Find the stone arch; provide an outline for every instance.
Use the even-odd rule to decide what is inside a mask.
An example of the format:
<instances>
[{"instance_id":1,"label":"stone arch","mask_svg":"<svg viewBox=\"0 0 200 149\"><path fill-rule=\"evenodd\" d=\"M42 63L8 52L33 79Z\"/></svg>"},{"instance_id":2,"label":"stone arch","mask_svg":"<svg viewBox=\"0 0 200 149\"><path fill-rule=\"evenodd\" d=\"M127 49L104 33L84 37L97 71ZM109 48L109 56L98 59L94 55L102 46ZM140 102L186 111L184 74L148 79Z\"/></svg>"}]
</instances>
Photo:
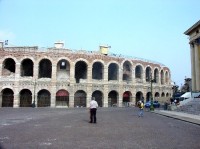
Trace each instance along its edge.
<instances>
[{"instance_id":1,"label":"stone arch","mask_svg":"<svg viewBox=\"0 0 200 149\"><path fill-rule=\"evenodd\" d=\"M20 96L20 105L18 106L23 107L31 107L32 105L32 92L28 89L22 89L19 94Z\"/></svg>"},{"instance_id":2,"label":"stone arch","mask_svg":"<svg viewBox=\"0 0 200 149\"><path fill-rule=\"evenodd\" d=\"M159 92L155 92L155 96L153 97L158 98L160 97L160 93Z\"/></svg>"},{"instance_id":3,"label":"stone arch","mask_svg":"<svg viewBox=\"0 0 200 149\"><path fill-rule=\"evenodd\" d=\"M77 61L75 65L75 75L76 83L79 83L86 79L87 79L87 75L88 71L87 73L88 66L86 62L84 61Z\"/></svg>"},{"instance_id":4,"label":"stone arch","mask_svg":"<svg viewBox=\"0 0 200 149\"><path fill-rule=\"evenodd\" d=\"M161 97L165 97L165 93L163 91L161 94Z\"/></svg>"},{"instance_id":5,"label":"stone arch","mask_svg":"<svg viewBox=\"0 0 200 149\"><path fill-rule=\"evenodd\" d=\"M97 61L93 63L92 68L92 79L101 80L105 77L103 75L104 73L104 64L103 66L102 62Z\"/></svg>"},{"instance_id":6,"label":"stone arch","mask_svg":"<svg viewBox=\"0 0 200 149\"><path fill-rule=\"evenodd\" d=\"M132 95L130 91L125 91L123 94L123 101L122 101L125 106L129 106L129 103L132 102Z\"/></svg>"},{"instance_id":7,"label":"stone arch","mask_svg":"<svg viewBox=\"0 0 200 149\"><path fill-rule=\"evenodd\" d=\"M138 79L142 79L142 75L143 71L142 65L138 64L137 66L136 64L135 71L135 78Z\"/></svg>"},{"instance_id":8,"label":"stone arch","mask_svg":"<svg viewBox=\"0 0 200 149\"><path fill-rule=\"evenodd\" d=\"M40 107L49 107L51 103L51 95L49 91L45 89L43 89L39 91L37 97L38 102L37 100L37 106Z\"/></svg>"},{"instance_id":9,"label":"stone arch","mask_svg":"<svg viewBox=\"0 0 200 149\"><path fill-rule=\"evenodd\" d=\"M75 92L74 97L74 107L86 107L86 100L87 96L86 92L82 90L79 90Z\"/></svg>"},{"instance_id":10,"label":"stone arch","mask_svg":"<svg viewBox=\"0 0 200 149\"><path fill-rule=\"evenodd\" d=\"M164 72L165 71L161 70L160 75L161 77L160 78L162 79L160 80L162 85L164 84Z\"/></svg>"},{"instance_id":11,"label":"stone arch","mask_svg":"<svg viewBox=\"0 0 200 149\"><path fill-rule=\"evenodd\" d=\"M167 91L166 96L167 97L169 97L169 93Z\"/></svg>"},{"instance_id":12,"label":"stone arch","mask_svg":"<svg viewBox=\"0 0 200 149\"><path fill-rule=\"evenodd\" d=\"M57 63L57 69L56 74L57 72L56 76L57 80L69 80L70 78L70 65L69 61L68 61L65 59L60 59Z\"/></svg>"},{"instance_id":13,"label":"stone arch","mask_svg":"<svg viewBox=\"0 0 200 149\"><path fill-rule=\"evenodd\" d=\"M146 97L146 102L151 100L151 92L147 92Z\"/></svg>"},{"instance_id":14,"label":"stone arch","mask_svg":"<svg viewBox=\"0 0 200 149\"><path fill-rule=\"evenodd\" d=\"M69 92L63 89L59 90L58 90L56 94L56 106L68 106L69 108Z\"/></svg>"},{"instance_id":15,"label":"stone arch","mask_svg":"<svg viewBox=\"0 0 200 149\"><path fill-rule=\"evenodd\" d=\"M118 96L118 92L113 90L114 91L110 91L108 95L108 107L110 107L117 106Z\"/></svg>"},{"instance_id":16,"label":"stone arch","mask_svg":"<svg viewBox=\"0 0 200 149\"><path fill-rule=\"evenodd\" d=\"M13 107L14 101L14 94L13 90L9 89L10 88L6 88L2 90L2 107Z\"/></svg>"},{"instance_id":17,"label":"stone arch","mask_svg":"<svg viewBox=\"0 0 200 149\"><path fill-rule=\"evenodd\" d=\"M123 80L126 81L132 81L132 65L127 59L123 64Z\"/></svg>"},{"instance_id":18,"label":"stone arch","mask_svg":"<svg viewBox=\"0 0 200 149\"><path fill-rule=\"evenodd\" d=\"M140 99L141 101L143 97L143 93L140 91L139 90L136 94L136 102L135 105Z\"/></svg>"},{"instance_id":19,"label":"stone arch","mask_svg":"<svg viewBox=\"0 0 200 149\"><path fill-rule=\"evenodd\" d=\"M21 72L20 70L21 74L19 74L23 77L33 77L33 70L34 64L32 60L28 58L24 59L21 61L21 69L20 67Z\"/></svg>"},{"instance_id":20,"label":"stone arch","mask_svg":"<svg viewBox=\"0 0 200 149\"><path fill-rule=\"evenodd\" d=\"M152 70L150 66L147 66L145 72L146 82L150 82L152 78Z\"/></svg>"},{"instance_id":21,"label":"stone arch","mask_svg":"<svg viewBox=\"0 0 200 149\"><path fill-rule=\"evenodd\" d=\"M119 78L119 65L116 63L110 63L108 67L108 81L113 80L118 80Z\"/></svg>"},{"instance_id":22,"label":"stone arch","mask_svg":"<svg viewBox=\"0 0 200 149\"><path fill-rule=\"evenodd\" d=\"M167 70L165 73L165 83L168 84L169 84L169 74Z\"/></svg>"},{"instance_id":23,"label":"stone arch","mask_svg":"<svg viewBox=\"0 0 200 149\"><path fill-rule=\"evenodd\" d=\"M154 71L154 79L155 83L159 83L159 73L158 68L155 68Z\"/></svg>"},{"instance_id":24,"label":"stone arch","mask_svg":"<svg viewBox=\"0 0 200 149\"><path fill-rule=\"evenodd\" d=\"M3 65L2 70L3 68L2 72L2 76L10 76L15 74L16 67L16 63L14 59L12 58L6 58L5 60L4 58Z\"/></svg>"},{"instance_id":25,"label":"stone arch","mask_svg":"<svg viewBox=\"0 0 200 149\"><path fill-rule=\"evenodd\" d=\"M52 64L50 60L48 59L44 59L46 58L42 59L39 63L39 71L38 78L51 78L52 74Z\"/></svg>"},{"instance_id":26,"label":"stone arch","mask_svg":"<svg viewBox=\"0 0 200 149\"><path fill-rule=\"evenodd\" d=\"M97 102L99 106L99 107L103 107L103 101L104 97L103 99L103 93L101 91L97 90L92 93L92 97L95 97L95 99Z\"/></svg>"}]
</instances>

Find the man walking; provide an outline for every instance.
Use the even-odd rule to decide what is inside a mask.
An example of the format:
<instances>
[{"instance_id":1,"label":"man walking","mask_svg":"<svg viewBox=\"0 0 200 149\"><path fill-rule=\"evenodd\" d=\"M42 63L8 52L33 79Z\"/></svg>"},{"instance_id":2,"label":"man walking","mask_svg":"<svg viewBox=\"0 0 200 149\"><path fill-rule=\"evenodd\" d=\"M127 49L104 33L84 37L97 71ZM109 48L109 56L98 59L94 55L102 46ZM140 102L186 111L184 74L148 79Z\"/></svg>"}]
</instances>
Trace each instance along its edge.
<instances>
[{"instance_id":1,"label":"man walking","mask_svg":"<svg viewBox=\"0 0 200 149\"><path fill-rule=\"evenodd\" d=\"M96 117L96 113L98 105L99 104L95 101L95 97L92 97L92 100L90 102L90 123L96 123L97 122Z\"/></svg>"},{"instance_id":2,"label":"man walking","mask_svg":"<svg viewBox=\"0 0 200 149\"><path fill-rule=\"evenodd\" d=\"M141 117L143 117L144 113L143 112L144 105L142 101L138 101L139 112L138 116Z\"/></svg>"}]
</instances>

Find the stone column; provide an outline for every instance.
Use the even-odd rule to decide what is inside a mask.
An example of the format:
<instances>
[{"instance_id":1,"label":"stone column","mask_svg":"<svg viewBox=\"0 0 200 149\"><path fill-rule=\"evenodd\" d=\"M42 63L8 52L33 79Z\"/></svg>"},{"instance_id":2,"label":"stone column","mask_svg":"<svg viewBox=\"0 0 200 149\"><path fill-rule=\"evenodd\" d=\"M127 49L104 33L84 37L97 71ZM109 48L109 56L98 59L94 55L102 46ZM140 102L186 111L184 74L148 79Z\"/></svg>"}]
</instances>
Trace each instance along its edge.
<instances>
[{"instance_id":1,"label":"stone column","mask_svg":"<svg viewBox=\"0 0 200 149\"><path fill-rule=\"evenodd\" d=\"M103 79L104 89L104 94L103 92L104 96L103 103L103 107L108 107L108 66L106 65L104 65L104 72L103 77L104 75Z\"/></svg>"},{"instance_id":2,"label":"stone column","mask_svg":"<svg viewBox=\"0 0 200 149\"><path fill-rule=\"evenodd\" d=\"M194 47L195 53L195 67L196 71L195 71L196 85L196 90L199 91L200 91L200 64L199 59L200 55L199 57L200 51L199 53L200 47L200 39L196 39Z\"/></svg>"},{"instance_id":3,"label":"stone column","mask_svg":"<svg viewBox=\"0 0 200 149\"><path fill-rule=\"evenodd\" d=\"M89 65L87 71L87 83L92 83L92 66Z\"/></svg>"},{"instance_id":4,"label":"stone column","mask_svg":"<svg viewBox=\"0 0 200 149\"><path fill-rule=\"evenodd\" d=\"M2 93L0 91L0 109L2 106Z\"/></svg>"},{"instance_id":5,"label":"stone column","mask_svg":"<svg viewBox=\"0 0 200 149\"><path fill-rule=\"evenodd\" d=\"M74 106L74 94L73 94L69 96L69 107L73 108Z\"/></svg>"},{"instance_id":6,"label":"stone column","mask_svg":"<svg viewBox=\"0 0 200 149\"><path fill-rule=\"evenodd\" d=\"M13 104L13 108L18 108L20 103L20 98L19 100L20 97L18 92L17 92L15 93L14 94L14 99Z\"/></svg>"},{"instance_id":7,"label":"stone column","mask_svg":"<svg viewBox=\"0 0 200 149\"><path fill-rule=\"evenodd\" d=\"M14 91L13 89L14 93L14 97L13 106L14 108L18 108L20 103L19 89L19 85L20 71L20 63L16 63L15 74L15 80Z\"/></svg>"},{"instance_id":8,"label":"stone column","mask_svg":"<svg viewBox=\"0 0 200 149\"><path fill-rule=\"evenodd\" d=\"M196 85L195 70L195 56L194 47L194 43L191 43L190 46L191 60L191 69L192 83L192 91L195 91L196 89Z\"/></svg>"},{"instance_id":9,"label":"stone column","mask_svg":"<svg viewBox=\"0 0 200 149\"><path fill-rule=\"evenodd\" d=\"M55 107L56 105L56 89L57 75L57 64L52 64L52 69L51 84L51 103L50 107Z\"/></svg>"}]
</instances>

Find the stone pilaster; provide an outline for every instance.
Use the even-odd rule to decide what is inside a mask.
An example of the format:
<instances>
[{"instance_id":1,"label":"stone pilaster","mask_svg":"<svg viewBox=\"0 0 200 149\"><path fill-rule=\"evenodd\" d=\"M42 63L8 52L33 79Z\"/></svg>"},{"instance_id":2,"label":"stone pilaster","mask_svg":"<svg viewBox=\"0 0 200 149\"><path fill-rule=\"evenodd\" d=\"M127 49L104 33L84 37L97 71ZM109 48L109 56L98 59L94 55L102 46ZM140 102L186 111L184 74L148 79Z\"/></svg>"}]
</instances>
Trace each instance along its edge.
<instances>
[{"instance_id":1,"label":"stone pilaster","mask_svg":"<svg viewBox=\"0 0 200 149\"><path fill-rule=\"evenodd\" d=\"M14 97L13 106L14 108L18 108L20 103L20 97L18 92L17 91L15 95L14 93Z\"/></svg>"},{"instance_id":2,"label":"stone pilaster","mask_svg":"<svg viewBox=\"0 0 200 149\"><path fill-rule=\"evenodd\" d=\"M103 79L104 89L103 95L104 93L103 106L104 107L108 107L108 65L106 65L104 66L104 70L103 73L104 71L103 77L104 75Z\"/></svg>"},{"instance_id":3,"label":"stone pilaster","mask_svg":"<svg viewBox=\"0 0 200 149\"><path fill-rule=\"evenodd\" d=\"M69 107L73 108L74 106L74 94L71 95L70 93L69 100Z\"/></svg>"},{"instance_id":4,"label":"stone pilaster","mask_svg":"<svg viewBox=\"0 0 200 149\"><path fill-rule=\"evenodd\" d=\"M0 109L2 106L2 93L0 91Z\"/></svg>"}]
</instances>

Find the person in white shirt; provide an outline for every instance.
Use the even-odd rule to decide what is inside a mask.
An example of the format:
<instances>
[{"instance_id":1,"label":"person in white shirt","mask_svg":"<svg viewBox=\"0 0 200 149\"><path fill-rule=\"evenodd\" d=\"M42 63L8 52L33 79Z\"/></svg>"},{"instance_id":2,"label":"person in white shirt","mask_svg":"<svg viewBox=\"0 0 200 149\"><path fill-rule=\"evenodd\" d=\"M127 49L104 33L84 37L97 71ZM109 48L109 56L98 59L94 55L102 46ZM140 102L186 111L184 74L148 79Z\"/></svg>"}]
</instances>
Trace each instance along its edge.
<instances>
[{"instance_id":1,"label":"person in white shirt","mask_svg":"<svg viewBox=\"0 0 200 149\"><path fill-rule=\"evenodd\" d=\"M96 123L97 121L96 117L96 113L98 105L99 104L95 101L95 97L92 97L91 101L90 102L90 123Z\"/></svg>"}]
</instances>

